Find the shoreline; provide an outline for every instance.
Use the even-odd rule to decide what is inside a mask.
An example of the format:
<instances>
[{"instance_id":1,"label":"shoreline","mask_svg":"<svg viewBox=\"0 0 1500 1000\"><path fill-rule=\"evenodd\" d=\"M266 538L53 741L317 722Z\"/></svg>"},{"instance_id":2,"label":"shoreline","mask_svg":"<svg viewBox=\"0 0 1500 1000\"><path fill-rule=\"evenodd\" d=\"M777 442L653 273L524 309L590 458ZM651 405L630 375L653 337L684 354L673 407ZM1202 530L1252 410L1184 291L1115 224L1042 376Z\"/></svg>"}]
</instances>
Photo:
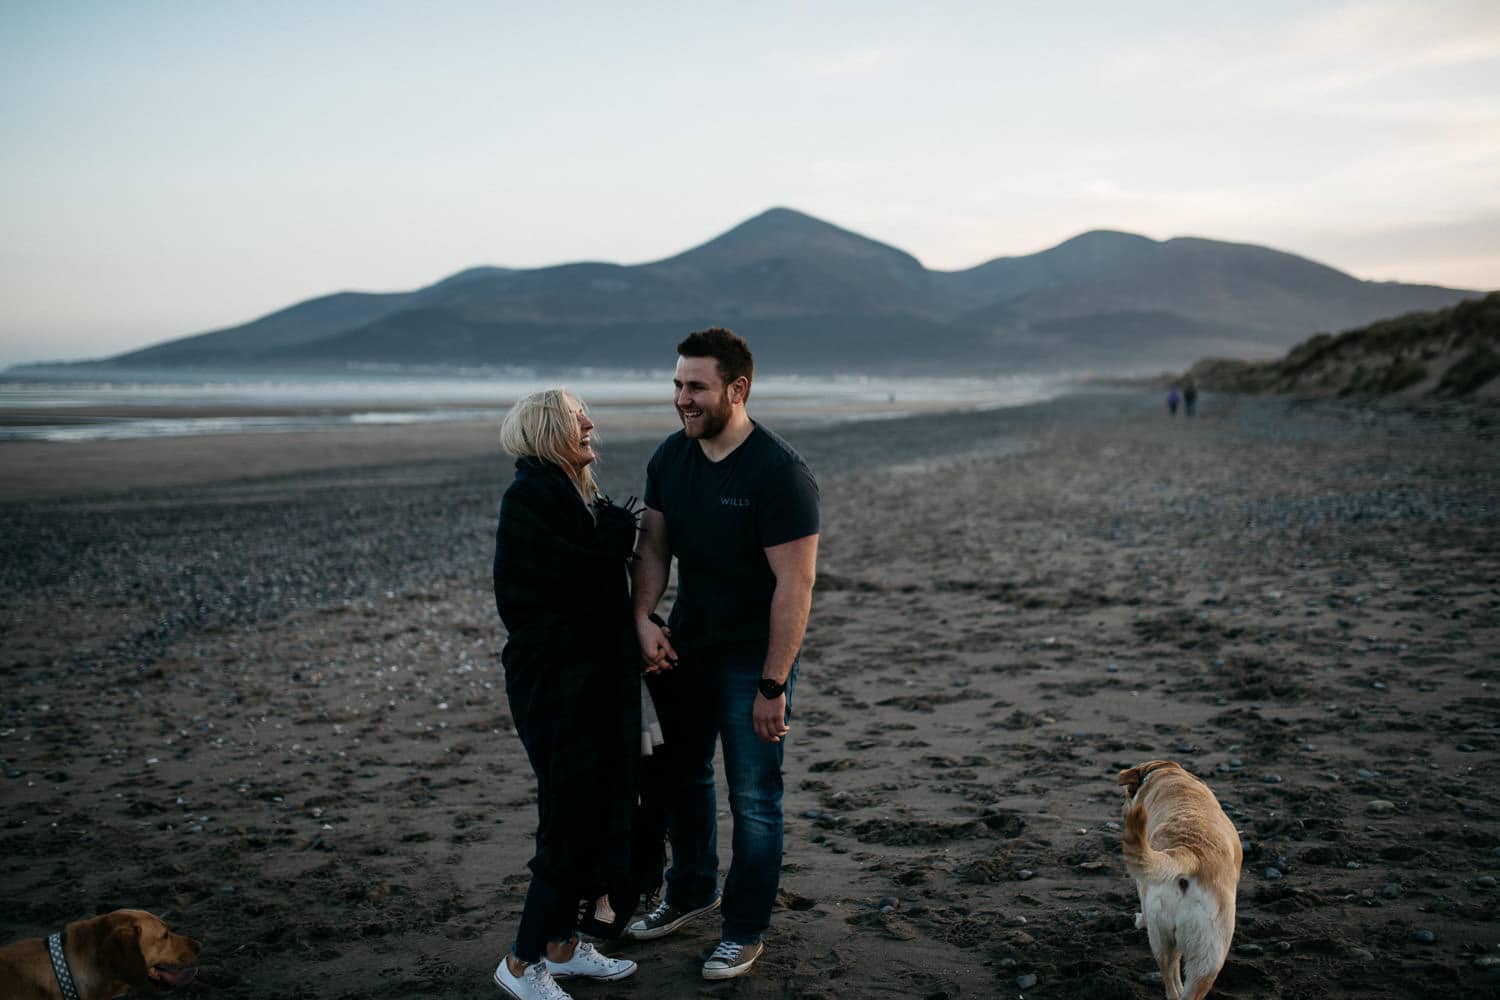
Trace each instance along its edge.
<instances>
[{"instance_id":1,"label":"shoreline","mask_svg":"<svg viewBox=\"0 0 1500 1000\"><path fill-rule=\"evenodd\" d=\"M212 485L259 478L398 463L490 457L506 460L497 443L503 409L484 419L425 420L407 423L339 425L294 430L241 431L230 433L178 434L91 440L0 440L0 502ZM971 400L807 403L773 396L755 414L774 428L801 430L868 421L889 422L953 413L978 412L984 407ZM615 442L658 440L681 426L669 404L624 404L607 399L591 406L606 450ZM89 419L104 421L167 413L173 418L279 416L377 412L374 407L88 407ZM392 406L382 412L408 412L410 407ZM463 404L428 409L468 410Z\"/></svg>"}]
</instances>

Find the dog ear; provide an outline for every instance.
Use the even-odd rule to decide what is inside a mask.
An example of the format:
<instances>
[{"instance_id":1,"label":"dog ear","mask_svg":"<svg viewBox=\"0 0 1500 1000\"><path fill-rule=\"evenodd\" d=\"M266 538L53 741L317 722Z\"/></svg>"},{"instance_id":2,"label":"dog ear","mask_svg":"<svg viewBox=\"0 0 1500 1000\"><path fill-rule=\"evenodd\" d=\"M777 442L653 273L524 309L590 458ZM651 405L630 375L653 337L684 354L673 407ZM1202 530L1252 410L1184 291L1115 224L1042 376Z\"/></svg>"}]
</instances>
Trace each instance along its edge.
<instances>
[{"instance_id":1,"label":"dog ear","mask_svg":"<svg viewBox=\"0 0 1500 1000\"><path fill-rule=\"evenodd\" d=\"M1133 799L1141 786L1150 775L1156 771L1166 768L1175 768L1181 770L1180 765L1168 760L1154 759L1137 765L1120 772L1117 778L1117 783L1126 786L1128 798Z\"/></svg>"},{"instance_id":2,"label":"dog ear","mask_svg":"<svg viewBox=\"0 0 1500 1000\"><path fill-rule=\"evenodd\" d=\"M149 982L148 969L142 950L139 924L133 919L117 925L105 938L100 951L113 978L123 981L133 988L146 986Z\"/></svg>"}]
</instances>

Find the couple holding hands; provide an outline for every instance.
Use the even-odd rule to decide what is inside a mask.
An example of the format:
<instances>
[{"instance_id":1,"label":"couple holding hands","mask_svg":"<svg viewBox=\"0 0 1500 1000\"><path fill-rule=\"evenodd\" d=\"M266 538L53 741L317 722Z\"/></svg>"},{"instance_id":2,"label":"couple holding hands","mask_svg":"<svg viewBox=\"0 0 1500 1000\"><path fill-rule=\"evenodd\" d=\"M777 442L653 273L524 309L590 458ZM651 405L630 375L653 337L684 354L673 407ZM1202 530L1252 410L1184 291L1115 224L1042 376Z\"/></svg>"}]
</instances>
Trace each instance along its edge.
<instances>
[{"instance_id":1,"label":"couple holding hands","mask_svg":"<svg viewBox=\"0 0 1500 1000\"><path fill-rule=\"evenodd\" d=\"M643 511L615 505L600 493L591 473L594 426L583 403L558 388L519 401L503 422L501 444L517 458L516 476L501 500L494 566L495 601L509 636L502 655L511 714L537 779L539 820L531 880L514 944L495 970L496 983L518 1000L568 1000L556 980L569 977L614 981L634 974L635 962L607 957L577 935L653 940L722 905L722 938L702 966L705 980L731 979L748 971L760 954L779 884L783 835L781 768L799 655L810 607L819 532L817 483L799 454L747 415L754 361L743 338L715 327L690 335L677 348L673 401L683 427L664 441L649 461ZM714 754L721 741L733 823L732 863L719 891ZM662 884L663 836L672 850L660 904L639 917L634 910ZM677 597L666 624L655 615L677 559Z\"/></svg>"}]
</instances>

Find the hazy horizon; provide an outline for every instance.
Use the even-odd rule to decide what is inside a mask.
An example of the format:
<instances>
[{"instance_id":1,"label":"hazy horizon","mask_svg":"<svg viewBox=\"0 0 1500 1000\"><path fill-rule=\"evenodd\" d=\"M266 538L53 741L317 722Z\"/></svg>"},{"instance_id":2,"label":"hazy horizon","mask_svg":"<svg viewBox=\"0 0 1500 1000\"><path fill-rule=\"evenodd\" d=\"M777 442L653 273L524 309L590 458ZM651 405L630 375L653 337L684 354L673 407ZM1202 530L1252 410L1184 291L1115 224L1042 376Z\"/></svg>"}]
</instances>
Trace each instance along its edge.
<instances>
[{"instance_id":1,"label":"hazy horizon","mask_svg":"<svg viewBox=\"0 0 1500 1000\"><path fill-rule=\"evenodd\" d=\"M1500 8L1488 3L1276 3L1222 11L1169 2L1144 11L1091 3L1061 11L837 4L811 12L775 3L748 21L729 11L668 12L586 4L564 11L515 6L431 10L339 2L283 11L87 3L0 7L2 211L9 237L0 269L0 364L101 357L250 320L309 298L344 290L407 291L472 266L534 267L585 260L639 264L684 251L773 206L788 206L909 252L936 271L1037 252L1092 228L1252 243L1298 254L1363 278L1489 290L1500 281Z\"/></svg>"}]
</instances>

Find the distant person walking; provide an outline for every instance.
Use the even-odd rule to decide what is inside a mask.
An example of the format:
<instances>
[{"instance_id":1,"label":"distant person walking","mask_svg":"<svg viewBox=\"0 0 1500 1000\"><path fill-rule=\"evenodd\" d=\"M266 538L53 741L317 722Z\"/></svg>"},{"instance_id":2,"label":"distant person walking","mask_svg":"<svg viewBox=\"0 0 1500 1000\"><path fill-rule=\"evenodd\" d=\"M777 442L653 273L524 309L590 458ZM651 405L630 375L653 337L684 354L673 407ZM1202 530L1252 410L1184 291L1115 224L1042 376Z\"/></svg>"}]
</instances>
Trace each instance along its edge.
<instances>
[{"instance_id":1,"label":"distant person walking","mask_svg":"<svg viewBox=\"0 0 1500 1000\"><path fill-rule=\"evenodd\" d=\"M1175 416L1177 412L1180 400L1180 396L1178 386L1174 384L1171 387L1167 396L1167 406L1169 411L1169 415Z\"/></svg>"},{"instance_id":2,"label":"distant person walking","mask_svg":"<svg viewBox=\"0 0 1500 1000\"><path fill-rule=\"evenodd\" d=\"M753 359L745 340L726 329L714 328L694 333L677 346L674 401L683 428L662 443L648 465L641 538L634 574L634 617L643 658L650 668L676 663L655 685L670 765L666 827L672 855L661 905L630 925L626 935L639 940L660 938L719 906L714 751L721 741L733 823L732 858L723 886L721 940L701 968L704 979L723 980L746 974L760 955L778 890L783 850L782 769L799 656L810 609L819 534L819 490L809 467L787 443L748 416L746 408L753 377ZM649 618L665 589L673 557L679 570L677 596L666 631Z\"/></svg>"},{"instance_id":3,"label":"distant person walking","mask_svg":"<svg viewBox=\"0 0 1500 1000\"><path fill-rule=\"evenodd\" d=\"M631 828L642 748L640 660L631 615L627 569L638 535L633 514L601 497L592 476L594 426L583 404L562 389L551 389L522 398L503 420L501 446L517 457L515 477L501 499L494 560L494 596L508 635L501 657L511 714L537 781L538 824L531 879L514 943L495 969L494 981L516 1000L569 1000L555 979L572 976L609 982L635 973L635 962L608 958L577 936L578 927L616 934L633 912L638 895L631 871Z\"/></svg>"},{"instance_id":4,"label":"distant person walking","mask_svg":"<svg viewBox=\"0 0 1500 1000\"><path fill-rule=\"evenodd\" d=\"M1194 417L1196 410L1196 405L1198 394L1196 386L1193 380L1190 378L1185 381L1183 388L1183 400L1185 416L1190 417Z\"/></svg>"}]
</instances>

